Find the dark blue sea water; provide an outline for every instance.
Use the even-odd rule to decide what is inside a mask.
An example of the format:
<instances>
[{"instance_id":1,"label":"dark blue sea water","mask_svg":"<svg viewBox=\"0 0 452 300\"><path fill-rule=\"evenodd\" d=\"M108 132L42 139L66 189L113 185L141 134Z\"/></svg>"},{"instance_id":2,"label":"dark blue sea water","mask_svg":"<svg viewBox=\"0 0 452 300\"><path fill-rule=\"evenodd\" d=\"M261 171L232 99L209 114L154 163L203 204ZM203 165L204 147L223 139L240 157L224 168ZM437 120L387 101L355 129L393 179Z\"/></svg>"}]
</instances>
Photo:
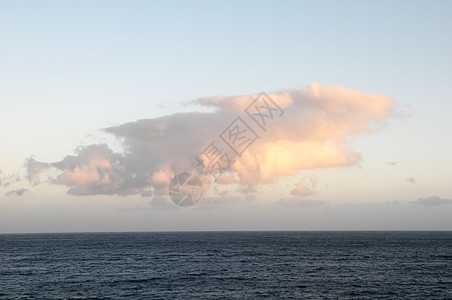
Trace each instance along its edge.
<instances>
[{"instance_id":1,"label":"dark blue sea water","mask_svg":"<svg viewBox=\"0 0 452 300\"><path fill-rule=\"evenodd\" d=\"M273 298L340 299L367 299L372 298L403 299L452 299L452 232L200 232L168 233L112 233L28 234L0 235L0 299L122 299L220 299Z\"/></svg>"}]
</instances>

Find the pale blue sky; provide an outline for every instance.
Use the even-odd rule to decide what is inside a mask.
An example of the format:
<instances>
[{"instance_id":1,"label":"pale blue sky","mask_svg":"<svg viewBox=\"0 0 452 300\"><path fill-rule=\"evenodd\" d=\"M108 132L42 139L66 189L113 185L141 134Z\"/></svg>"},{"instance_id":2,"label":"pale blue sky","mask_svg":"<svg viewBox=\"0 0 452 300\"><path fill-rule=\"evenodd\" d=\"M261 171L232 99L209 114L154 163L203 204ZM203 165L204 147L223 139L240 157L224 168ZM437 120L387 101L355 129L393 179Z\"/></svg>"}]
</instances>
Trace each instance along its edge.
<instances>
[{"instance_id":1,"label":"pale blue sky","mask_svg":"<svg viewBox=\"0 0 452 300\"><path fill-rule=\"evenodd\" d=\"M146 118L152 118L179 112L199 110L199 106L185 106L183 102L206 96L241 95L306 85L316 82L340 85L351 89L384 95L395 99L411 116L392 120L381 131L352 139L352 149L362 153L363 159L358 167L311 170L299 176L317 176L321 186L337 187L318 191L312 198L329 202L326 208L297 208L301 216L311 213L326 221L301 222L290 208L285 221L283 208L277 208L277 219L267 228L262 219L272 216L271 204L267 203L261 216L254 211L261 205L258 201L228 208L231 215L240 210L247 221L235 229L335 229L334 219L347 215L347 210L337 205L402 201L408 210L425 209L408 203L422 197L438 196L443 199L452 199L452 161L449 156L452 151L452 122L449 115L452 108L452 1L130 1L0 1L0 124L1 128L0 167L4 175L20 173L24 159L33 155L40 161L59 161L80 145L98 142L106 138L98 129ZM106 196L82 197L66 196L66 188L51 186L33 186L21 182L0 189L0 232L29 231L142 230L170 230L187 229L178 225L182 215L189 219L201 219L192 229L232 229L227 217L221 218L224 209L213 210L218 214L217 223L196 210L177 211L153 209L146 198ZM413 214L405 216L405 208L395 208L391 229L452 229L452 221L437 221L436 215L452 213L451 204L433 207L419 224ZM90 226L80 225L80 216L97 209L105 210L102 225L96 224L96 216L88 217ZM387 225L371 224L355 218L342 228L386 229ZM31 190L20 197L4 197L9 190L23 187ZM57 218L55 211L74 210L70 218ZM353 207L348 216L359 215L359 208ZM135 220L143 213L143 221L127 222L120 218ZM396 167L387 166L387 161L401 161ZM41 215L30 217L30 211L43 210ZM372 208L364 207L362 215L371 214ZM290 179L281 186L293 184L297 179ZM415 179L414 183L406 182L411 177Z\"/></svg>"}]
</instances>

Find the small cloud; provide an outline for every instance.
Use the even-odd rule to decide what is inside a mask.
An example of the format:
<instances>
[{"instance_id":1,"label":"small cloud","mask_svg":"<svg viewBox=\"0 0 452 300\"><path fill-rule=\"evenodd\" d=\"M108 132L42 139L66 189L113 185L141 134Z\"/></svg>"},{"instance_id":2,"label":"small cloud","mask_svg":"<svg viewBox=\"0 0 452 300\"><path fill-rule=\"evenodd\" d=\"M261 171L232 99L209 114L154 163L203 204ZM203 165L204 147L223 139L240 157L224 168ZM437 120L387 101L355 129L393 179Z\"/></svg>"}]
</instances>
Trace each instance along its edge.
<instances>
[{"instance_id":1,"label":"small cloud","mask_svg":"<svg viewBox=\"0 0 452 300\"><path fill-rule=\"evenodd\" d=\"M18 182L22 180L19 174L14 173L12 174L5 174L1 177L0 178L0 186L7 187L14 183ZM0 172L1 175L3 173L1 172Z\"/></svg>"},{"instance_id":2,"label":"small cloud","mask_svg":"<svg viewBox=\"0 0 452 300\"><path fill-rule=\"evenodd\" d=\"M292 191L291 189L291 194L295 196L306 196L314 193L314 190L318 183L318 179L316 175L312 175L312 176L308 178L304 178L298 183L296 183L295 187Z\"/></svg>"},{"instance_id":3,"label":"small cloud","mask_svg":"<svg viewBox=\"0 0 452 300\"><path fill-rule=\"evenodd\" d=\"M25 188L20 188L22 189L11 190L5 193L5 196L9 197L12 196L21 196L25 193L30 191L29 190Z\"/></svg>"},{"instance_id":4,"label":"small cloud","mask_svg":"<svg viewBox=\"0 0 452 300\"><path fill-rule=\"evenodd\" d=\"M429 196L431 197L421 198L417 199L419 200L411 201L412 203L427 206L434 206L441 205L452 204L452 199L445 199L441 198L438 196Z\"/></svg>"},{"instance_id":5,"label":"small cloud","mask_svg":"<svg viewBox=\"0 0 452 300\"><path fill-rule=\"evenodd\" d=\"M401 162L397 161L393 161L391 162L387 162L387 164L393 167L394 167Z\"/></svg>"},{"instance_id":6,"label":"small cloud","mask_svg":"<svg viewBox=\"0 0 452 300\"><path fill-rule=\"evenodd\" d=\"M411 183L415 183L415 179L412 177L410 177L406 179L406 181Z\"/></svg>"},{"instance_id":7,"label":"small cloud","mask_svg":"<svg viewBox=\"0 0 452 300\"><path fill-rule=\"evenodd\" d=\"M323 206L326 202L322 200L317 200L305 199L301 198L298 196L290 198L286 199L280 199L278 203L280 206L291 207L306 207Z\"/></svg>"},{"instance_id":8,"label":"small cloud","mask_svg":"<svg viewBox=\"0 0 452 300\"><path fill-rule=\"evenodd\" d=\"M34 159L34 157L30 157L25 160L24 165L26 167L27 171L26 179L33 185L37 185L41 183L40 173L49 168L50 164L44 162L40 162Z\"/></svg>"},{"instance_id":9,"label":"small cloud","mask_svg":"<svg viewBox=\"0 0 452 300\"><path fill-rule=\"evenodd\" d=\"M302 196L306 196L312 194L312 190L308 187L302 182L298 182L295 187L291 192L292 195Z\"/></svg>"}]
</instances>

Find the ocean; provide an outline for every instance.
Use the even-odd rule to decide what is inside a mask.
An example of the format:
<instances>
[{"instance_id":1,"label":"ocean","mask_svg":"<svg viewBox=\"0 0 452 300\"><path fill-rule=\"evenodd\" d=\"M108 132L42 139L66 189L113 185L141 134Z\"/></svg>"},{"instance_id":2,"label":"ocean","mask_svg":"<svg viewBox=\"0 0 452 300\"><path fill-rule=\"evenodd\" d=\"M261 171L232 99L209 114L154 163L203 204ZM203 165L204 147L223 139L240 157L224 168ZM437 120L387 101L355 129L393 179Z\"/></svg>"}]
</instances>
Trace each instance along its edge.
<instances>
[{"instance_id":1,"label":"ocean","mask_svg":"<svg viewBox=\"0 0 452 300\"><path fill-rule=\"evenodd\" d=\"M166 232L116 233L18 234L0 234L0 299L251 299L260 298L283 299L452 299L452 232L388 232Z\"/></svg>"}]
</instances>

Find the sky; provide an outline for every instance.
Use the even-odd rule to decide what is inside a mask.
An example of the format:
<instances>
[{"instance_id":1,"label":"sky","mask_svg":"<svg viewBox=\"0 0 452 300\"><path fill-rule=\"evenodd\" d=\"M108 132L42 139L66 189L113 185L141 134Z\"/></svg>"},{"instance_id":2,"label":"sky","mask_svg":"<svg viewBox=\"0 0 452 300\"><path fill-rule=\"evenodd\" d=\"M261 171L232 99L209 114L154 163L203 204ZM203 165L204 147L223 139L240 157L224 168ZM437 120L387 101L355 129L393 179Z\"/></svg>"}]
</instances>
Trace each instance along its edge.
<instances>
[{"instance_id":1,"label":"sky","mask_svg":"<svg viewBox=\"0 0 452 300\"><path fill-rule=\"evenodd\" d=\"M452 139L452 84L452 17L452 3L448 1L2 1L0 10L0 233L117 231L244 230L452 230ZM177 206L169 197L168 187L174 176L187 171L202 181L203 192L198 202L190 207ZM209 169L208 163L213 146L222 151L222 169Z\"/></svg>"}]
</instances>

